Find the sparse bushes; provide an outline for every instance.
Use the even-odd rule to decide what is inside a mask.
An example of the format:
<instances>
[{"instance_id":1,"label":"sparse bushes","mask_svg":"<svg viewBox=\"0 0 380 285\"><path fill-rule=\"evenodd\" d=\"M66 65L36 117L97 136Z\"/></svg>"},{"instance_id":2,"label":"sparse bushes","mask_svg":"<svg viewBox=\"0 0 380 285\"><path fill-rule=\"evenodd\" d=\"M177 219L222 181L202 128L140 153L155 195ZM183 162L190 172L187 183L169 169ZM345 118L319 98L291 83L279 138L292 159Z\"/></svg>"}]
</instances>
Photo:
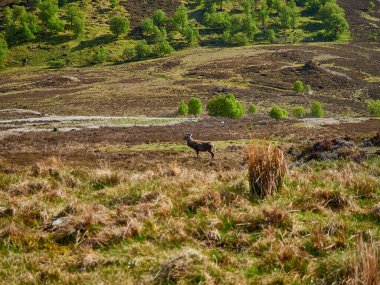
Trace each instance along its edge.
<instances>
[{"instance_id":1,"label":"sparse bushes","mask_svg":"<svg viewBox=\"0 0 380 285\"><path fill-rule=\"evenodd\" d=\"M276 119L276 120L285 119L288 117L288 111L278 106L273 106L269 113L270 117Z\"/></svg>"},{"instance_id":2,"label":"sparse bushes","mask_svg":"<svg viewBox=\"0 0 380 285\"><path fill-rule=\"evenodd\" d=\"M301 106L297 106L299 107L295 107L293 110L293 115L297 118L301 118L305 117L306 113L305 109Z\"/></svg>"},{"instance_id":3,"label":"sparse bushes","mask_svg":"<svg viewBox=\"0 0 380 285\"><path fill-rule=\"evenodd\" d=\"M203 106L201 100L198 98L193 97L193 98L190 99L188 105L188 113L191 115L197 116L201 114L202 112L202 108Z\"/></svg>"},{"instance_id":4,"label":"sparse bushes","mask_svg":"<svg viewBox=\"0 0 380 285\"><path fill-rule=\"evenodd\" d=\"M271 145L267 146L252 145L248 151L248 168L251 193L262 198L273 194L279 190L287 173L287 164L285 158L284 152L280 149Z\"/></svg>"},{"instance_id":5,"label":"sparse bushes","mask_svg":"<svg viewBox=\"0 0 380 285\"><path fill-rule=\"evenodd\" d=\"M219 116L231 118L240 118L245 114L245 110L241 102L235 98L234 94L229 93L231 94L214 96L214 97L210 99L207 105L207 109L208 113L212 116Z\"/></svg>"},{"instance_id":6,"label":"sparse bushes","mask_svg":"<svg viewBox=\"0 0 380 285\"><path fill-rule=\"evenodd\" d=\"M136 49L135 47L128 47L124 49L123 56L126 60L131 60L135 58L136 58L137 54Z\"/></svg>"},{"instance_id":7,"label":"sparse bushes","mask_svg":"<svg viewBox=\"0 0 380 285\"><path fill-rule=\"evenodd\" d=\"M128 19L126 17L120 16L115 16L110 19L110 29L113 34L117 36L115 37L119 37L119 35L127 33L130 27L130 23Z\"/></svg>"},{"instance_id":8,"label":"sparse bushes","mask_svg":"<svg viewBox=\"0 0 380 285\"><path fill-rule=\"evenodd\" d=\"M375 100L375 101L368 103L368 109L371 115L375 117L380 117L380 100Z\"/></svg>"},{"instance_id":9,"label":"sparse bushes","mask_svg":"<svg viewBox=\"0 0 380 285\"><path fill-rule=\"evenodd\" d=\"M320 118L324 117L324 111L323 107L321 103L317 101L313 101L315 102L312 102L310 115L311 117Z\"/></svg>"}]
</instances>

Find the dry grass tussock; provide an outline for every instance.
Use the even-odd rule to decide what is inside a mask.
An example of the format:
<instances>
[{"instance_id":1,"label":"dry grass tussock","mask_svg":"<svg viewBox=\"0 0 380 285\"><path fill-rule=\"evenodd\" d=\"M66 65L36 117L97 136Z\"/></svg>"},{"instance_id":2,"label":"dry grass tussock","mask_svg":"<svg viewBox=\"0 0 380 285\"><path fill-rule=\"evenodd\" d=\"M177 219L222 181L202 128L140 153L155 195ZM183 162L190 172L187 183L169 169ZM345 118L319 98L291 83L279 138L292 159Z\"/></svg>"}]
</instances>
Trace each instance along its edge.
<instances>
[{"instance_id":1,"label":"dry grass tussock","mask_svg":"<svg viewBox=\"0 0 380 285\"><path fill-rule=\"evenodd\" d=\"M284 152L280 148L270 145L264 146L253 144L248 148L248 157L249 169L248 167L250 187L252 194L262 197L269 196L273 194L279 190L287 173L287 164Z\"/></svg>"}]
</instances>

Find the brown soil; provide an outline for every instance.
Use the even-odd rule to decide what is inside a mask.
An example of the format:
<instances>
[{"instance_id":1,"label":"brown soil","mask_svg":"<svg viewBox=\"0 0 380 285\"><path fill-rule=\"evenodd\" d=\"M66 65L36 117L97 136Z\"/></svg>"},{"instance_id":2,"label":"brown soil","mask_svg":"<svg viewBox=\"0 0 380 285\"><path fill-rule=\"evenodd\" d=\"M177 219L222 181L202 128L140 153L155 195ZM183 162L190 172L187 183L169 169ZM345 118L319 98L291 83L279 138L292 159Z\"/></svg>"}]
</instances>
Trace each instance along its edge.
<instances>
[{"instance_id":1,"label":"brown soil","mask_svg":"<svg viewBox=\"0 0 380 285\"><path fill-rule=\"evenodd\" d=\"M211 118L206 118L198 122L186 123L170 126L164 126L88 129L63 133L57 132L29 133L18 136L9 137L0 141L0 156L10 164L27 165L53 157L58 157L68 163L92 166L107 162L114 167L126 169L136 169L143 170L152 169L173 163L186 165L186 167L219 169L244 167L246 160L246 151L244 147L233 145L224 149L216 149L216 160L211 160L207 154L203 154L201 159L196 159L193 151L164 151L160 150L134 151L128 150L128 147L144 144L167 142L184 144L182 137L184 133L192 133L196 139L216 141L223 140L255 139L274 140L280 140L283 146L289 145L310 144L320 140L349 136L358 143L380 128L380 120L371 120L355 123L336 125L327 125L322 128L308 128L300 126L297 121L290 120L276 123L263 117L257 117L253 119L235 120ZM116 149L113 151L105 151L105 149Z\"/></svg>"}]
</instances>

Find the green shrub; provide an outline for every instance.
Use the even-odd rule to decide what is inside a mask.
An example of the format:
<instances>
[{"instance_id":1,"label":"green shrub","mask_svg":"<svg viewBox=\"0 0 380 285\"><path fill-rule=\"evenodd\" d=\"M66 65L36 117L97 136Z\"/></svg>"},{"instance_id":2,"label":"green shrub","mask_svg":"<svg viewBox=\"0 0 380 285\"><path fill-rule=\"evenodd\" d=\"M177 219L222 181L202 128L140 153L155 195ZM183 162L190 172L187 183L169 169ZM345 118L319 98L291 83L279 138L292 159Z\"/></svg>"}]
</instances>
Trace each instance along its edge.
<instances>
[{"instance_id":1,"label":"green shrub","mask_svg":"<svg viewBox=\"0 0 380 285\"><path fill-rule=\"evenodd\" d=\"M297 94L301 94L304 90L304 86L302 82L299 80L293 83L293 91L297 93Z\"/></svg>"},{"instance_id":2,"label":"green shrub","mask_svg":"<svg viewBox=\"0 0 380 285\"><path fill-rule=\"evenodd\" d=\"M211 98L207 105L207 109L208 113L212 116L219 116L231 118L240 118L245 114L245 110L242 103L238 100L235 98L234 94L229 93L231 94L214 96L215 97Z\"/></svg>"},{"instance_id":3,"label":"green shrub","mask_svg":"<svg viewBox=\"0 0 380 285\"><path fill-rule=\"evenodd\" d=\"M188 113L195 116L200 115L202 112L202 108L203 106L201 100L198 98L193 98L195 97L191 98L188 104Z\"/></svg>"},{"instance_id":4,"label":"green shrub","mask_svg":"<svg viewBox=\"0 0 380 285\"><path fill-rule=\"evenodd\" d=\"M187 105L184 100L181 100L180 104L179 105L178 112L177 110L178 115L182 116L186 116L187 115L189 110Z\"/></svg>"},{"instance_id":5,"label":"green shrub","mask_svg":"<svg viewBox=\"0 0 380 285\"><path fill-rule=\"evenodd\" d=\"M252 103L251 102L248 106L247 110L248 114L252 115L256 114L257 110L257 107Z\"/></svg>"},{"instance_id":6,"label":"green shrub","mask_svg":"<svg viewBox=\"0 0 380 285\"><path fill-rule=\"evenodd\" d=\"M119 4L119 0L112 0L110 1L111 3L112 8L114 8L118 6Z\"/></svg>"},{"instance_id":7,"label":"green shrub","mask_svg":"<svg viewBox=\"0 0 380 285\"><path fill-rule=\"evenodd\" d=\"M147 42L146 40L142 40L137 44L135 48L137 56L140 59L145 59L149 57L151 53L150 47Z\"/></svg>"},{"instance_id":8,"label":"green shrub","mask_svg":"<svg viewBox=\"0 0 380 285\"><path fill-rule=\"evenodd\" d=\"M58 68L62 68L64 67L66 63L65 59L55 59L57 60L52 60L48 62L49 66L53 68L60 69Z\"/></svg>"},{"instance_id":9,"label":"green shrub","mask_svg":"<svg viewBox=\"0 0 380 285\"><path fill-rule=\"evenodd\" d=\"M172 46L170 44L167 38L167 34L165 29L163 28L159 34L157 35L155 39L154 50L155 55L159 56L160 57L171 54L174 50Z\"/></svg>"},{"instance_id":10,"label":"green shrub","mask_svg":"<svg viewBox=\"0 0 380 285\"><path fill-rule=\"evenodd\" d=\"M374 101L369 103L368 105L368 109L371 114L372 115L376 117L380 117L380 100L376 100Z\"/></svg>"},{"instance_id":11,"label":"green shrub","mask_svg":"<svg viewBox=\"0 0 380 285\"><path fill-rule=\"evenodd\" d=\"M317 101L313 101L311 107L311 114L310 112L311 117L320 118L324 117L324 111L323 107L321 103Z\"/></svg>"},{"instance_id":12,"label":"green shrub","mask_svg":"<svg viewBox=\"0 0 380 285\"><path fill-rule=\"evenodd\" d=\"M134 47L129 47L125 48L125 49L123 53L123 57L124 55L125 60L130 60L134 59L137 55L136 48Z\"/></svg>"},{"instance_id":13,"label":"green shrub","mask_svg":"<svg viewBox=\"0 0 380 285\"><path fill-rule=\"evenodd\" d=\"M269 113L270 117L275 119L277 120L282 119L286 119L288 116L288 111L278 106L273 106Z\"/></svg>"},{"instance_id":14,"label":"green shrub","mask_svg":"<svg viewBox=\"0 0 380 285\"><path fill-rule=\"evenodd\" d=\"M106 49L102 47L95 47L93 50L93 55L92 62L93 64L102 63L106 61L108 57L108 53Z\"/></svg>"},{"instance_id":15,"label":"green shrub","mask_svg":"<svg viewBox=\"0 0 380 285\"><path fill-rule=\"evenodd\" d=\"M120 16L115 16L110 19L110 28L111 32L117 36L117 38L120 34L124 34L127 33L130 27L130 23L128 19L126 17Z\"/></svg>"},{"instance_id":16,"label":"green shrub","mask_svg":"<svg viewBox=\"0 0 380 285\"><path fill-rule=\"evenodd\" d=\"M303 118L306 114L306 113L305 109L301 106L298 106L294 108L292 114L293 112L293 115L297 118Z\"/></svg>"}]
</instances>

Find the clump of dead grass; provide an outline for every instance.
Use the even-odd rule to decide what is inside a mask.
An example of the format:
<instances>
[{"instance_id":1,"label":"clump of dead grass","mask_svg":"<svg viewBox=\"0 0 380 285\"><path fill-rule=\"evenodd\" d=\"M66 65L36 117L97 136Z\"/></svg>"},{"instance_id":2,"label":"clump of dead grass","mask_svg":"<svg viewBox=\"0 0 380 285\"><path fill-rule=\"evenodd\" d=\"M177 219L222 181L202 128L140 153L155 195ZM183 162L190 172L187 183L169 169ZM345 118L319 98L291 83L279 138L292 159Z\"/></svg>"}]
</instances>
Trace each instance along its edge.
<instances>
[{"instance_id":1,"label":"clump of dead grass","mask_svg":"<svg viewBox=\"0 0 380 285\"><path fill-rule=\"evenodd\" d=\"M187 284L195 282L196 280L203 281L207 278L204 272L204 266L205 258L199 251L189 248L190 249L185 249L180 252L172 257L163 264L158 272L154 278L154 284L169 284L181 282L187 283Z\"/></svg>"},{"instance_id":2,"label":"clump of dead grass","mask_svg":"<svg viewBox=\"0 0 380 285\"><path fill-rule=\"evenodd\" d=\"M253 144L248 148L248 167L250 187L252 194L261 197L270 196L279 190L287 173L287 165L284 152L280 148L270 145L264 146Z\"/></svg>"}]
</instances>

